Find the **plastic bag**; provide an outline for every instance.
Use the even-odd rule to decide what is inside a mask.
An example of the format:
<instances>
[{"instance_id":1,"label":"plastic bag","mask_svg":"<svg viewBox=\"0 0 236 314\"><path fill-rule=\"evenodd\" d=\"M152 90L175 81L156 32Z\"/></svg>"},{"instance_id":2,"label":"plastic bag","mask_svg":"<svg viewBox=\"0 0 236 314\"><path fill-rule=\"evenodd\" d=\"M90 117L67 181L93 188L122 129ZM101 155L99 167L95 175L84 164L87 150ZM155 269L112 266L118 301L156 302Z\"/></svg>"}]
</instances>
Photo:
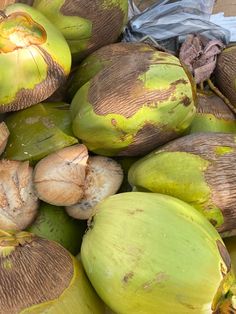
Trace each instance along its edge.
<instances>
[{"instance_id":1,"label":"plastic bag","mask_svg":"<svg viewBox=\"0 0 236 314\"><path fill-rule=\"evenodd\" d=\"M130 0L130 9L129 13L131 18L124 31L123 37L123 41L129 42L150 40L155 43L174 53L176 53L179 47L179 43L184 41L187 35L191 33L199 33L211 39L219 39L226 45L229 41L230 35L229 31L209 21L215 0L178 0L173 2L173 0L163 0L159 3L152 6L141 13L135 5L133 0Z\"/></svg>"}]
</instances>

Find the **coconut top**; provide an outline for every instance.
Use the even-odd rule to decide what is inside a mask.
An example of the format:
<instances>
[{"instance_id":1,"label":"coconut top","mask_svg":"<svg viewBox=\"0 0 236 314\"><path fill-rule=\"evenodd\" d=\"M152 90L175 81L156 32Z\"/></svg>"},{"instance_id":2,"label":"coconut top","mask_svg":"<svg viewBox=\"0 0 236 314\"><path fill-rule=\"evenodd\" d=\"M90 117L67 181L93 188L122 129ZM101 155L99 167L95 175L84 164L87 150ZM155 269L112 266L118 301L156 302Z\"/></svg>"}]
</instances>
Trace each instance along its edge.
<instances>
[{"instance_id":1,"label":"coconut top","mask_svg":"<svg viewBox=\"0 0 236 314\"><path fill-rule=\"evenodd\" d=\"M61 246L53 242L33 235L33 234L26 232L14 233L16 232L6 232L0 231L0 287L1 313L7 313L16 314L29 307L58 298L69 285L72 279L74 273L72 259L69 253Z\"/></svg>"}]
</instances>

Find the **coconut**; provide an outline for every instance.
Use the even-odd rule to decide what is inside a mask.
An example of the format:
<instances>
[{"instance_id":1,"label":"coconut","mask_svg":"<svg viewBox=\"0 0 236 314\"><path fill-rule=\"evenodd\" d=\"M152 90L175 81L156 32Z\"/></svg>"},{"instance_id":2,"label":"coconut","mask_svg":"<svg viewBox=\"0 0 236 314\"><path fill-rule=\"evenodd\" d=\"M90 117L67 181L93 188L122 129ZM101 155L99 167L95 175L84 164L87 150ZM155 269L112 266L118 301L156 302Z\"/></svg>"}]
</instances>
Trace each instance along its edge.
<instances>
[{"instance_id":1,"label":"coconut","mask_svg":"<svg viewBox=\"0 0 236 314\"><path fill-rule=\"evenodd\" d=\"M109 66L104 67L79 89L73 99L71 107L73 118L72 126L75 135L87 146L89 150L101 155L110 156L120 155L127 156L143 155L164 143L182 135L191 123L195 113L195 87L191 77L176 57L169 54L153 50L144 44L129 44L125 50L124 55L114 59ZM109 49L123 49L124 44L115 44Z\"/></svg>"},{"instance_id":2,"label":"coconut","mask_svg":"<svg viewBox=\"0 0 236 314\"><path fill-rule=\"evenodd\" d=\"M121 33L127 21L128 9L128 0L114 0L110 1L104 0L67 0L63 1L57 0L52 1L44 0L35 0L33 6L44 14L63 34L69 44L72 55L74 61L79 61L97 49L108 44L116 41Z\"/></svg>"},{"instance_id":3,"label":"coconut","mask_svg":"<svg viewBox=\"0 0 236 314\"><path fill-rule=\"evenodd\" d=\"M54 93L55 90L65 83L66 78L70 72L71 62L71 57L69 48L62 34L52 25L50 21L39 12L30 6L23 4L12 4L6 8L0 19L0 34L1 32L0 45L1 84L0 93L0 111L2 112L19 110L30 106L44 100Z\"/></svg>"},{"instance_id":4,"label":"coconut","mask_svg":"<svg viewBox=\"0 0 236 314\"><path fill-rule=\"evenodd\" d=\"M78 203L72 206L66 207L66 210L69 215L77 219L87 219L91 216L96 205L100 202L107 197L116 193L119 189L122 183L123 179L123 172L121 166L113 159L101 156L91 156L88 160L86 176L83 186L84 192L83 196Z\"/></svg>"},{"instance_id":5,"label":"coconut","mask_svg":"<svg viewBox=\"0 0 236 314\"><path fill-rule=\"evenodd\" d=\"M213 93L209 92L202 92L198 91L198 100L196 105L197 111L196 109L196 114L192 123L191 124L189 133L210 132L232 133L236 133L236 118L234 114L224 102L223 100Z\"/></svg>"},{"instance_id":6,"label":"coconut","mask_svg":"<svg viewBox=\"0 0 236 314\"><path fill-rule=\"evenodd\" d=\"M77 143L78 141L73 135L71 128L71 119L68 105L64 103L40 103L29 108L13 113L6 118L5 122L9 130L10 135L4 155L4 158L24 161L28 160L33 163L41 159L51 153L60 149Z\"/></svg>"},{"instance_id":7,"label":"coconut","mask_svg":"<svg viewBox=\"0 0 236 314\"><path fill-rule=\"evenodd\" d=\"M173 141L167 144L133 164L129 172L129 181L132 186L150 191L171 195L191 204L209 219L214 226L216 226L219 232L227 232L236 228L236 213L235 209L236 195L236 143L234 134L214 133L196 133Z\"/></svg>"},{"instance_id":8,"label":"coconut","mask_svg":"<svg viewBox=\"0 0 236 314\"><path fill-rule=\"evenodd\" d=\"M216 83L220 90L228 99L233 106L236 107L236 89L235 85L236 73L234 65L236 62L236 46L232 46L232 47L227 48L219 55L216 68L215 71L215 75Z\"/></svg>"},{"instance_id":9,"label":"coconut","mask_svg":"<svg viewBox=\"0 0 236 314\"><path fill-rule=\"evenodd\" d=\"M38 213L36 218L31 226L27 228L27 232L28 231L46 239L56 241L64 247L71 253L75 256L80 250L83 235L86 229L86 223L82 221L76 220L67 215L63 207L54 206L46 203L42 202L38 209Z\"/></svg>"},{"instance_id":10,"label":"coconut","mask_svg":"<svg viewBox=\"0 0 236 314\"><path fill-rule=\"evenodd\" d=\"M26 232L15 233L1 232L0 241L0 266L1 288L0 292L1 306L1 312L14 314L23 313L59 313L64 314L68 313L73 314L81 313L86 314L100 314L104 313L104 307L91 286L86 277L80 262L73 257L69 252L57 243L33 235L33 234Z\"/></svg>"},{"instance_id":11,"label":"coconut","mask_svg":"<svg viewBox=\"0 0 236 314\"><path fill-rule=\"evenodd\" d=\"M217 313L218 308L223 308L231 303L231 293L235 280L231 267L230 257L219 235L211 224L197 211L189 205L177 199L164 195L152 193L131 192L111 196L97 206L97 210L88 230L83 239L81 251L81 258L87 274L96 291L109 307L116 313L127 313L131 314L140 313L157 313L168 314L173 312L177 314L190 313L202 314L209 313ZM235 304L231 304L232 311L236 311Z\"/></svg>"},{"instance_id":12,"label":"coconut","mask_svg":"<svg viewBox=\"0 0 236 314\"><path fill-rule=\"evenodd\" d=\"M75 204L80 201L84 194L84 185L88 155L87 148L81 144L67 147L51 154L40 160L35 167L34 172L33 180L37 195L42 200L50 204L60 206L70 206Z\"/></svg>"}]
</instances>

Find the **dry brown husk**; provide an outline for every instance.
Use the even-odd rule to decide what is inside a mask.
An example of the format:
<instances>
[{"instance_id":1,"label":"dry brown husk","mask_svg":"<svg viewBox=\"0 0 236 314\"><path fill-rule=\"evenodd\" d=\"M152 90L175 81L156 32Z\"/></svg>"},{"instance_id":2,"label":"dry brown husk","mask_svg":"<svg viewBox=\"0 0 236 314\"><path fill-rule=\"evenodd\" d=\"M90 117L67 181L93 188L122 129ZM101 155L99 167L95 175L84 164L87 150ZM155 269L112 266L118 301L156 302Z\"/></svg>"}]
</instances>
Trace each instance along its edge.
<instances>
[{"instance_id":1,"label":"dry brown husk","mask_svg":"<svg viewBox=\"0 0 236 314\"><path fill-rule=\"evenodd\" d=\"M29 162L12 161L6 160L1 160L0 163L0 228L5 230L9 229L14 230L22 230L32 223L37 214L38 203L38 199L35 193L32 180L33 169L29 166Z\"/></svg>"}]
</instances>

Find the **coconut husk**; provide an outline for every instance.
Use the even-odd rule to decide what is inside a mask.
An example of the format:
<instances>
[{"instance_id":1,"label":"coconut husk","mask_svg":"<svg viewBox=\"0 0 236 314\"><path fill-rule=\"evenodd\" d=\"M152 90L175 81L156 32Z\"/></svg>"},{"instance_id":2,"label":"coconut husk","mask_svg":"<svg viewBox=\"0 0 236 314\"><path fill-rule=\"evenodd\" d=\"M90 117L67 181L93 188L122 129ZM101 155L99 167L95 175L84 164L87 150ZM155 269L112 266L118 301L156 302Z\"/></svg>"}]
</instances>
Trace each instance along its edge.
<instances>
[{"instance_id":1,"label":"coconut husk","mask_svg":"<svg viewBox=\"0 0 236 314\"><path fill-rule=\"evenodd\" d=\"M190 71L193 75L197 84L201 83L210 78L211 75L216 67L217 57L221 52L224 48L224 44L219 40L211 40L206 37L199 34L191 34L187 36L185 41L182 45L180 51L179 57L182 63L183 63L188 67Z\"/></svg>"}]
</instances>

